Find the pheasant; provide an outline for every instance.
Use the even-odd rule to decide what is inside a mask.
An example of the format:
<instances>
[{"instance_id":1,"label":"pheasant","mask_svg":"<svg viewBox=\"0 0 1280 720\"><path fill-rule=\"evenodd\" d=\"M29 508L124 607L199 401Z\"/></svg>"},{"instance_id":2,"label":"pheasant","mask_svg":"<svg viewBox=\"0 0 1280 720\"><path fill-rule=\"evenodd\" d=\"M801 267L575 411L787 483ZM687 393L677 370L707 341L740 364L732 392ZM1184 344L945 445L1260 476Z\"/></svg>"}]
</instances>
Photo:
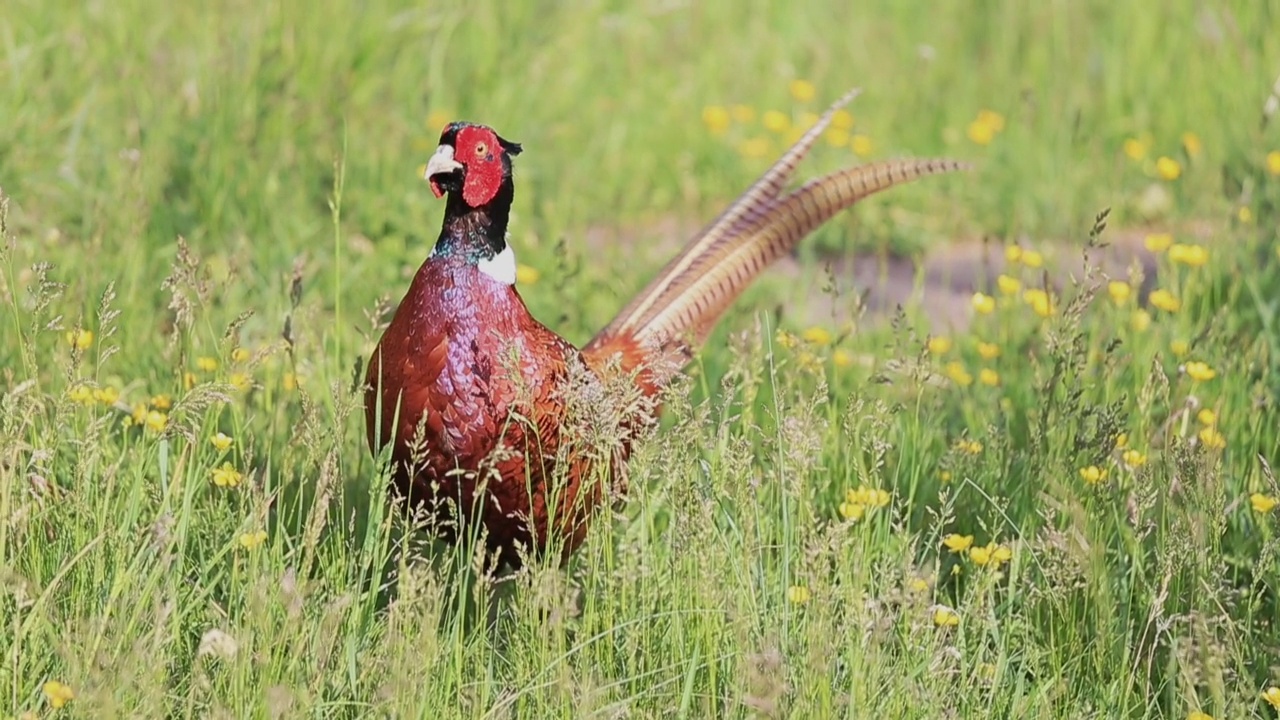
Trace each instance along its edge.
<instances>
[{"instance_id":1,"label":"pheasant","mask_svg":"<svg viewBox=\"0 0 1280 720\"><path fill-rule=\"evenodd\" d=\"M512 160L523 148L483 125L457 121L446 125L423 174L436 198L447 196L442 231L378 343L367 366L365 405L368 442L376 456L389 445L391 482L407 504L437 517L436 532L448 542L468 533L483 538L491 560L518 568L529 557L558 556L563 563L583 542L591 519L607 496L622 497L626 489L626 463L638 435L653 425L661 393L705 339L719 317L758 275L828 219L866 196L927 175L964 169L964 164L949 160L891 160L836 171L786 193L784 187L836 111L857 95L856 89L839 100L753 185L689 243L601 332L580 350L532 317L516 287L516 260L506 237L514 190Z\"/></svg>"}]
</instances>

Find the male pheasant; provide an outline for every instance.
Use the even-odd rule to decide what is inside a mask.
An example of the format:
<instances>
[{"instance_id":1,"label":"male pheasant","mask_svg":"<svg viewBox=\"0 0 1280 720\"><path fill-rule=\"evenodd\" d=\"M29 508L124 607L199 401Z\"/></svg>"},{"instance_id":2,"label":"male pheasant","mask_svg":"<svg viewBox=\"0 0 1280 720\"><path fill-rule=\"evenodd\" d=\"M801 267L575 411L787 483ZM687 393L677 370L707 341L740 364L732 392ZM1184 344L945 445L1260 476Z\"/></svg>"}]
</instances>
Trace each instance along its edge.
<instances>
[{"instance_id":1,"label":"male pheasant","mask_svg":"<svg viewBox=\"0 0 1280 720\"><path fill-rule=\"evenodd\" d=\"M517 567L525 558L553 554L565 560L584 540L590 518L606 496L625 490L625 467L636 433L652 424L658 396L743 289L768 266L832 216L865 196L920 177L963 168L951 160L892 160L836 171L788 193L783 188L837 110L857 95L854 90L832 106L754 185L690 242L615 319L580 351L530 315L515 285L516 263L506 235L513 195L512 160L522 149L485 126L458 121L446 126L424 173L435 196L447 195L443 227L430 256L424 261L368 363L365 405L368 441L375 454L389 444L392 481L406 501L437 516L436 532L449 541L468 531L482 537L494 559Z\"/></svg>"}]
</instances>

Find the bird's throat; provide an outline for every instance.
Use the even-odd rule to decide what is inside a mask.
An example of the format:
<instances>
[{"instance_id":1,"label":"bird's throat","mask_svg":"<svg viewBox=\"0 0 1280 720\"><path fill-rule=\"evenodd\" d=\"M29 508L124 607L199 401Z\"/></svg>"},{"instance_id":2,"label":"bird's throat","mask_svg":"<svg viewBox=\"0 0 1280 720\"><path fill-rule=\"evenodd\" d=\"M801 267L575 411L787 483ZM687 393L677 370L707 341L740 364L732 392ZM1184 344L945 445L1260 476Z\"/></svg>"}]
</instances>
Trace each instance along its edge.
<instances>
[{"instance_id":1,"label":"bird's throat","mask_svg":"<svg viewBox=\"0 0 1280 720\"><path fill-rule=\"evenodd\" d=\"M490 202L478 207L472 207L465 202L460 193L453 192L449 194L441 232L431 256L461 258L472 264L492 261L507 249L506 236L513 193L513 184L507 179L497 194Z\"/></svg>"}]
</instances>

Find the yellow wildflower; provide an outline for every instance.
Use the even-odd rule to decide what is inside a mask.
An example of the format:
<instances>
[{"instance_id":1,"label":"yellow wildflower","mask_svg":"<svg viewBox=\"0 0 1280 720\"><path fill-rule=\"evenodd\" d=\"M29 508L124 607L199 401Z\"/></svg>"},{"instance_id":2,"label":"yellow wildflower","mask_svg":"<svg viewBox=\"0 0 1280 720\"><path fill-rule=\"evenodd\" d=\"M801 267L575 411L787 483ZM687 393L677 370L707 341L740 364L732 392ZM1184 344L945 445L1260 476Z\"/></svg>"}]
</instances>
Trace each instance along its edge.
<instances>
[{"instance_id":1,"label":"yellow wildflower","mask_svg":"<svg viewBox=\"0 0 1280 720\"><path fill-rule=\"evenodd\" d=\"M1181 165L1175 160L1166 156L1162 156L1157 159L1155 167L1157 175L1162 179L1169 181L1177 180L1180 176L1182 171Z\"/></svg>"},{"instance_id":2,"label":"yellow wildflower","mask_svg":"<svg viewBox=\"0 0 1280 720\"><path fill-rule=\"evenodd\" d=\"M1005 127L1005 119L1003 115L997 112L983 108L977 115L977 120L989 126L997 133L1002 132Z\"/></svg>"},{"instance_id":3,"label":"yellow wildflower","mask_svg":"<svg viewBox=\"0 0 1280 720\"><path fill-rule=\"evenodd\" d=\"M955 444L955 449L960 452L971 455L976 455L982 452L984 446L979 442L974 440L958 439Z\"/></svg>"},{"instance_id":4,"label":"yellow wildflower","mask_svg":"<svg viewBox=\"0 0 1280 720\"><path fill-rule=\"evenodd\" d=\"M825 346L830 345L834 338L831 332L826 328L819 326L813 326L806 329L801 333L801 337L808 343L819 346Z\"/></svg>"},{"instance_id":5,"label":"yellow wildflower","mask_svg":"<svg viewBox=\"0 0 1280 720\"><path fill-rule=\"evenodd\" d=\"M1051 298L1048 292L1042 289L1028 289L1023 296L1026 303L1031 306L1035 313L1043 317L1048 317L1053 314L1054 309Z\"/></svg>"},{"instance_id":6,"label":"yellow wildflower","mask_svg":"<svg viewBox=\"0 0 1280 720\"><path fill-rule=\"evenodd\" d=\"M806 80L798 79L790 81L789 88L789 92L794 99L801 102L806 102L812 100L816 94L816 89L813 83Z\"/></svg>"},{"instance_id":7,"label":"yellow wildflower","mask_svg":"<svg viewBox=\"0 0 1280 720\"><path fill-rule=\"evenodd\" d=\"M741 155L748 158L759 158L770 154L772 147L770 142L767 138L759 137L754 137L739 143L738 150Z\"/></svg>"},{"instance_id":8,"label":"yellow wildflower","mask_svg":"<svg viewBox=\"0 0 1280 720\"><path fill-rule=\"evenodd\" d=\"M1187 720L1214 720L1213 716L1210 715L1201 711L1193 711L1187 716Z\"/></svg>"},{"instance_id":9,"label":"yellow wildflower","mask_svg":"<svg viewBox=\"0 0 1280 720\"><path fill-rule=\"evenodd\" d=\"M1190 348L1188 342L1184 340L1175 340L1170 343L1170 349L1174 356L1180 358L1186 356L1189 352Z\"/></svg>"},{"instance_id":10,"label":"yellow wildflower","mask_svg":"<svg viewBox=\"0 0 1280 720\"><path fill-rule=\"evenodd\" d=\"M978 378L979 382L985 385L993 387L998 386L1000 382L999 374L995 370L988 368L984 368L979 371Z\"/></svg>"},{"instance_id":11,"label":"yellow wildflower","mask_svg":"<svg viewBox=\"0 0 1280 720\"><path fill-rule=\"evenodd\" d=\"M114 387L109 386L93 390L93 396L96 401L105 405L113 405L120 397L120 391Z\"/></svg>"},{"instance_id":12,"label":"yellow wildflower","mask_svg":"<svg viewBox=\"0 0 1280 720\"><path fill-rule=\"evenodd\" d=\"M1016 264L1022 261L1023 254L1023 249L1017 245L1010 245L1005 247L1005 255L1007 263Z\"/></svg>"},{"instance_id":13,"label":"yellow wildflower","mask_svg":"<svg viewBox=\"0 0 1280 720\"><path fill-rule=\"evenodd\" d=\"M1252 493L1249 498L1252 509L1256 512L1262 514L1268 513L1274 509L1280 501L1273 497L1260 493Z\"/></svg>"},{"instance_id":14,"label":"yellow wildflower","mask_svg":"<svg viewBox=\"0 0 1280 720\"><path fill-rule=\"evenodd\" d=\"M750 123L755 119L756 115L755 109L749 105L737 104L729 108L729 114L735 122L742 123Z\"/></svg>"},{"instance_id":15,"label":"yellow wildflower","mask_svg":"<svg viewBox=\"0 0 1280 720\"><path fill-rule=\"evenodd\" d=\"M994 138L996 133L995 129L989 125L978 120L974 120L969 123L967 127L967 137L974 143L978 145L985 146L990 144Z\"/></svg>"},{"instance_id":16,"label":"yellow wildflower","mask_svg":"<svg viewBox=\"0 0 1280 720\"><path fill-rule=\"evenodd\" d=\"M1280 711L1280 687L1270 686L1262 694L1262 698L1276 709Z\"/></svg>"},{"instance_id":17,"label":"yellow wildflower","mask_svg":"<svg viewBox=\"0 0 1280 720\"><path fill-rule=\"evenodd\" d=\"M877 488L872 488L862 485L855 489L846 490L845 500L848 502L870 507L884 507L890 502L891 496L887 491Z\"/></svg>"},{"instance_id":18,"label":"yellow wildflower","mask_svg":"<svg viewBox=\"0 0 1280 720\"><path fill-rule=\"evenodd\" d=\"M232 362L238 364L243 363L249 359L251 355L250 351L246 348L242 347L236 347L231 351L230 358Z\"/></svg>"},{"instance_id":19,"label":"yellow wildflower","mask_svg":"<svg viewBox=\"0 0 1280 720\"><path fill-rule=\"evenodd\" d=\"M197 384L197 378L192 372L184 372L183 377L183 385L185 389L190 390Z\"/></svg>"},{"instance_id":20,"label":"yellow wildflower","mask_svg":"<svg viewBox=\"0 0 1280 720\"><path fill-rule=\"evenodd\" d=\"M1001 350L998 344L980 341L977 345L977 350L980 357L986 360L992 360L1000 356Z\"/></svg>"},{"instance_id":21,"label":"yellow wildflower","mask_svg":"<svg viewBox=\"0 0 1280 720\"><path fill-rule=\"evenodd\" d=\"M68 389L66 394L69 400L75 403L89 405L94 404L94 398L93 391L88 385L82 384L76 384Z\"/></svg>"},{"instance_id":22,"label":"yellow wildflower","mask_svg":"<svg viewBox=\"0 0 1280 720\"><path fill-rule=\"evenodd\" d=\"M826 139L829 145L836 147L842 147L848 145L851 137L850 132L839 128L829 127L825 134Z\"/></svg>"},{"instance_id":23,"label":"yellow wildflower","mask_svg":"<svg viewBox=\"0 0 1280 720\"><path fill-rule=\"evenodd\" d=\"M784 330L779 329L775 335L775 342L780 346L786 349L793 349L799 345L800 339L795 335Z\"/></svg>"},{"instance_id":24,"label":"yellow wildflower","mask_svg":"<svg viewBox=\"0 0 1280 720\"><path fill-rule=\"evenodd\" d=\"M1266 156L1265 164L1268 172L1269 173L1274 176L1280 176L1280 150L1272 150Z\"/></svg>"},{"instance_id":25,"label":"yellow wildflower","mask_svg":"<svg viewBox=\"0 0 1280 720\"><path fill-rule=\"evenodd\" d=\"M854 134L850 140L850 147L854 154L860 157L866 157L870 155L874 152L874 144L872 140L868 135L862 134Z\"/></svg>"},{"instance_id":26,"label":"yellow wildflower","mask_svg":"<svg viewBox=\"0 0 1280 720\"><path fill-rule=\"evenodd\" d=\"M131 417L133 424L140 425L144 424L150 410L149 406L145 403L135 403L132 409Z\"/></svg>"},{"instance_id":27,"label":"yellow wildflower","mask_svg":"<svg viewBox=\"0 0 1280 720\"><path fill-rule=\"evenodd\" d=\"M1144 465L1147 461L1147 456L1136 450L1130 449L1123 452L1121 457L1124 464L1130 468L1135 469Z\"/></svg>"},{"instance_id":28,"label":"yellow wildflower","mask_svg":"<svg viewBox=\"0 0 1280 720\"><path fill-rule=\"evenodd\" d=\"M1044 263L1044 258L1042 252L1035 250L1027 249L1022 251L1021 262L1026 266L1032 268L1040 268Z\"/></svg>"},{"instance_id":29,"label":"yellow wildflower","mask_svg":"<svg viewBox=\"0 0 1280 720\"><path fill-rule=\"evenodd\" d=\"M196 368L204 372L212 372L218 369L218 363L215 358L207 356L199 356L196 361Z\"/></svg>"},{"instance_id":30,"label":"yellow wildflower","mask_svg":"<svg viewBox=\"0 0 1280 720\"><path fill-rule=\"evenodd\" d=\"M936 605L933 611L932 619L935 626L942 627L953 627L958 625L960 621L960 617L956 611L944 605Z\"/></svg>"},{"instance_id":31,"label":"yellow wildflower","mask_svg":"<svg viewBox=\"0 0 1280 720\"><path fill-rule=\"evenodd\" d=\"M1123 143L1123 153L1133 161L1140 161L1144 159L1148 151L1148 144L1142 140L1137 138L1127 138Z\"/></svg>"},{"instance_id":32,"label":"yellow wildflower","mask_svg":"<svg viewBox=\"0 0 1280 720\"><path fill-rule=\"evenodd\" d=\"M516 280L518 284L529 286L536 284L540 278L540 272L537 268L521 263L516 267Z\"/></svg>"},{"instance_id":33,"label":"yellow wildflower","mask_svg":"<svg viewBox=\"0 0 1280 720\"><path fill-rule=\"evenodd\" d=\"M74 690L69 686L61 682L54 680L49 680L42 685L42 692L52 707L56 709L60 709L75 698Z\"/></svg>"},{"instance_id":34,"label":"yellow wildflower","mask_svg":"<svg viewBox=\"0 0 1280 720\"><path fill-rule=\"evenodd\" d=\"M928 338L927 347L929 353L935 355L942 355L947 353L952 349L953 345L952 341L949 337L943 336L936 336Z\"/></svg>"},{"instance_id":35,"label":"yellow wildflower","mask_svg":"<svg viewBox=\"0 0 1280 720\"><path fill-rule=\"evenodd\" d=\"M957 361L952 361L945 366L944 371L947 376L954 382L962 387L968 387L973 381L973 377L965 368L963 364Z\"/></svg>"},{"instance_id":36,"label":"yellow wildflower","mask_svg":"<svg viewBox=\"0 0 1280 720\"><path fill-rule=\"evenodd\" d=\"M1185 131L1181 136L1182 146L1188 157L1195 158L1201 154L1203 149L1202 141L1196 133L1189 131Z\"/></svg>"},{"instance_id":37,"label":"yellow wildflower","mask_svg":"<svg viewBox=\"0 0 1280 720\"><path fill-rule=\"evenodd\" d=\"M224 462L221 466L213 469L211 473L213 483L219 487L235 487L239 485L243 479L243 475L229 462Z\"/></svg>"},{"instance_id":38,"label":"yellow wildflower","mask_svg":"<svg viewBox=\"0 0 1280 720\"><path fill-rule=\"evenodd\" d=\"M999 290L1004 296L1015 296L1021 289L1022 285L1021 281L1006 274L1002 274L997 277L996 283ZM1009 246L1012 248L1016 248L1016 246Z\"/></svg>"},{"instance_id":39,"label":"yellow wildflower","mask_svg":"<svg viewBox=\"0 0 1280 720\"><path fill-rule=\"evenodd\" d=\"M1134 311L1131 317L1131 326L1135 331L1140 332L1144 331L1150 327L1152 320L1150 313L1143 309L1139 309Z\"/></svg>"},{"instance_id":40,"label":"yellow wildflower","mask_svg":"<svg viewBox=\"0 0 1280 720\"><path fill-rule=\"evenodd\" d=\"M1126 281L1111 281L1108 285L1108 292L1113 302L1117 306L1124 305L1130 298L1132 291L1131 285Z\"/></svg>"},{"instance_id":41,"label":"yellow wildflower","mask_svg":"<svg viewBox=\"0 0 1280 720\"><path fill-rule=\"evenodd\" d=\"M802 605L808 602L811 598L811 594L808 588L800 585L793 585L788 588L786 594L787 600L793 604Z\"/></svg>"},{"instance_id":42,"label":"yellow wildflower","mask_svg":"<svg viewBox=\"0 0 1280 720\"><path fill-rule=\"evenodd\" d=\"M1116 449L1123 449L1127 447L1128 443L1128 433L1122 432L1116 435L1114 439L1114 445Z\"/></svg>"},{"instance_id":43,"label":"yellow wildflower","mask_svg":"<svg viewBox=\"0 0 1280 720\"><path fill-rule=\"evenodd\" d=\"M1203 246L1192 244L1179 244L1172 245L1169 249L1169 257L1171 261L1193 267L1200 267L1204 265L1208 262L1209 256L1208 252Z\"/></svg>"},{"instance_id":44,"label":"yellow wildflower","mask_svg":"<svg viewBox=\"0 0 1280 720\"><path fill-rule=\"evenodd\" d=\"M1202 429L1198 434L1200 440L1208 449L1219 450L1225 448L1227 444L1226 437L1214 427L1210 426Z\"/></svg>"},{"instance_id":45,"label":"yellow wildflower","mask_svg":"<svg viewBox=\"0 0 1280 720\"><path fill-rule=\"evenodd\" d=\"M995 311L996 303L995 298L980 292L974 294L971 300L974 310L980 314L989 314Z\"/></svg>"},{"instance_id":46,"label":"yellow wildflower","mask_svg":"<svg viewBox=\"0 0 1280 720\"><path fill-rule=\"evenodd\" d=\"M65 336L67 343L76 349L83 351L88 349L92 346L94 339L94 333L86 329L77 328L72 330L67 331Z\"/></svg>"},{"instance_id":47,"label":"yellow wildflower","mask_svg":"<svg viewBox=\"0 0 1280 720\"><path fill-rule=\"evenodd\" d=\"M1198 361L1188 362L1185 366L1185 370L1187 374L1193 381L1200 382L1205 382L1211 380L1216 377L1216 370L1203 362Z\"/></svg>"},{"instance_id":48,"label":"yellow wildflower","mask_svg":"<svg viewBox=\"0 0 1280 720\"><path fill-rule=\"evenodd\" d=\"M992 542L984 547L972 547L969 551L969 557L976 564L980 566L990 565L992 569L996 569L1002 564L1012 559L1012 551L1006 546Z\"/></svg>"},{"instance_id":49,"label":"yellow wildflower","mask_svg":"<svg viewBox=\"0 0 1280 720\"><path fill-rule=\"evenodd\" d=\"M294 372L285 372L282 378L282 386L285 391L292 391L296 389L298 385L298 378Z\"/></svg>"},{"instance_id":50,"label":"yellow wildflower","mask_svg":"<svg viewBox=\"0 0 1280 720\"><path fill-rule=\"evenodd\" d=\"M1108 472L1105 468L1101 468L1095 465L1091 465L1078 470L1081 476L1087 484L1093 485L1097 485L1107 478Z\"/></svg>"},{"instance_id":51,"label":"yellow wildflower","mask_svg":"<svg viewBox=\"0 0 1280 720\"><path fill-rule=\"evenodd\" d=\"M228 382L236 389L242 391L246 390L252 386L252 379L247 373L237 372L229 375Z\"/></svg>"},{"instance_id":52,"label":"yellow wildflower","mask_svg":"<svg viewBox=\"0 0 1280 720\"><path fill-rule=\"evenodd\" d=\"M926 592L929 588L929 584L926 579L917 576L908 580L906 586L911 592L920 593Z\"/></svg>"},{"instance_id":53,"label":"yellow wildflower","mask_svg":"<svg viewBox=\"0 0 1280 720\"><path fill-rule=\"evenodd\" d=\"M1240 223L1247 224L1251 223L1253 220L1253 214L1251 209L1247 206L1240 206L1237 211L1237 217Z\"/></svg>"},{"instance_id":54,"label":"yellow wildflower","mask_svg":"<svg viewBox=\"0 0 1280 720\"><path fill-rule=\"evenodd\" d=\"M1157 254L1161 253L1169 249L1173 244L1173 238L1171 234L1167 233L1152 233L1145 236L1144 241L1144 245L1148 251Z\"/></svg>"},{"instance_id":55,"label":"yellow wildflower","mask_svg":"<svg viewBox=\"0 0 1280 720\"><path fill-rule=\"evenodd\" d=\"M772 132L779 133L786 132L791 126L791 122L789 117L783 113L776 110L768 110L763 115L761 120L763 127Z\"/></svg>"},{"instance_id":56,"label":"yellow wildflower","mask_svg":"<svg viewBox=\"0 0 1280 720\"><path fill-rule=\"evenodd\" d=\"M702 111L702 121L709 132L715 135L720 135L727 131L729 127L731 118L728 110L721 106L714 105L704 107Z\"/></svg>"},{"instance_id":57,"label":"yellow wildflower","mask_svg":"<svg viewBox=\"0 0 1280 720\"><path fill-rule=\"evenodd\" d=\"M861 519L865 514L866 506L853 502L845 501L840 504L839 509L841 516L848 520L857 521Z\"/></svg>"},{"instance_id":58,"label":"yellow wildflower","mask_svg":"<svg viewBox=\"0 0 1280 720\"><path fill-rule=\"evenodd\" d=\"M1177 312L1181 306L1180 300L1169 291L1165 289L1158 289L1151 292L1148 298L1149 302L1155 307L1170 313Z\"/></svg>"},{"instance_id":59,"label":"yellow wildflower","mask_svg":"<svg viewBox=\"0 0 1280 720\"><path fill-rule=\"evenodd\" d=\"M145 420L146 427L150 430L157 433L162 432L167 426L167 414L154 410L152 410L147 413Z\"/></svg>"},{"instance_id":60,"label":"yellow wildflower","mask_svg":"<svg viewBox=\"0 0 1280 720\"><path fill-rule=\"evenodd\" d=\"M975 538L971 535L961 535L952 533L944 537L942 541L943 545L950 551L954 553L962 553L968 550L973 544Z\"/></svg>"},{"instance_id":61,"label":"yellow wildflower","mask_svg":"<svg viewBox=\"0 0 1280 720\"><path fill-rule=\"evenodd\" d=\"M219 432L209 439L211 443L218 451L224 451L230 448L233 443L233 439L222 432Z\"/></svg>"},{"instance_id":62,"label":"yellow wildflower","mask_svg":"<svg viewBox=\"0 0 1280 720\"><path fill-rule=\"evenodd\" d=\"M244 533L239 536L239 543L245 550L252 550L263 544L266 540L268 536L266 531L259 530L259 531Z\"/></svg>"},{"instance_id":63,"label":"yellow wildflower","mask_svg":"<svg viewBox=\"0 0 1280 720\"><path fill-rule=\"evenodd\" d=\"M1207 426L1212 426L1217 424L1218 417L1214 410L1207 408L1203 408L1197 413L1197 418L1200 423Z\"/></svg>"},{"instance_id":64,"label":"yellow wildflower","mask_svg":"<svg viewBox=\"0 0 1280 720\"><path fill-rule=\"evenodd\" d=\"M854 361L854 357L852 353L844 348L834 350L832 354L832 361L835 366L839 368L845 368L851 366Z\"/></svg>"},{"instance_id":65,"label":"yellow wildflower","mask_svg":"<svg viewBox=\"0 0 1280 720\"><path fill-rule=\"evenodd\" d=\"M854 127L855 121L851 113L847 110L843 109L839 109L833 115L831 119L831 127L848 131Z\"/></svg>"}]
</instances>

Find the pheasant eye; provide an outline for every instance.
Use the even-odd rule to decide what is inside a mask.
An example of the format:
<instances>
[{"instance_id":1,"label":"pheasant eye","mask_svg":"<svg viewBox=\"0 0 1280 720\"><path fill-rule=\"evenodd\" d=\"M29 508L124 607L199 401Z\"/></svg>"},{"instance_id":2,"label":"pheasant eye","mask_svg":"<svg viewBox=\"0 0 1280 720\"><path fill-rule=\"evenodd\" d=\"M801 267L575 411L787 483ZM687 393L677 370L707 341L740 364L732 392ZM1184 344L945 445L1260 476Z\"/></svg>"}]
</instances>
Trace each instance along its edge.
<instances>
[{"instance_id":1,"label":"pheasant eye","mask_svg":"<svg viewBox=\"0 0 1280 720\"><path fill-rule=\"evenodd\" d=\"M478 157L484 157L487 153L488 149L486 143L480 141L475 147L475 155Z\"/></svg>"}]
</instances>

